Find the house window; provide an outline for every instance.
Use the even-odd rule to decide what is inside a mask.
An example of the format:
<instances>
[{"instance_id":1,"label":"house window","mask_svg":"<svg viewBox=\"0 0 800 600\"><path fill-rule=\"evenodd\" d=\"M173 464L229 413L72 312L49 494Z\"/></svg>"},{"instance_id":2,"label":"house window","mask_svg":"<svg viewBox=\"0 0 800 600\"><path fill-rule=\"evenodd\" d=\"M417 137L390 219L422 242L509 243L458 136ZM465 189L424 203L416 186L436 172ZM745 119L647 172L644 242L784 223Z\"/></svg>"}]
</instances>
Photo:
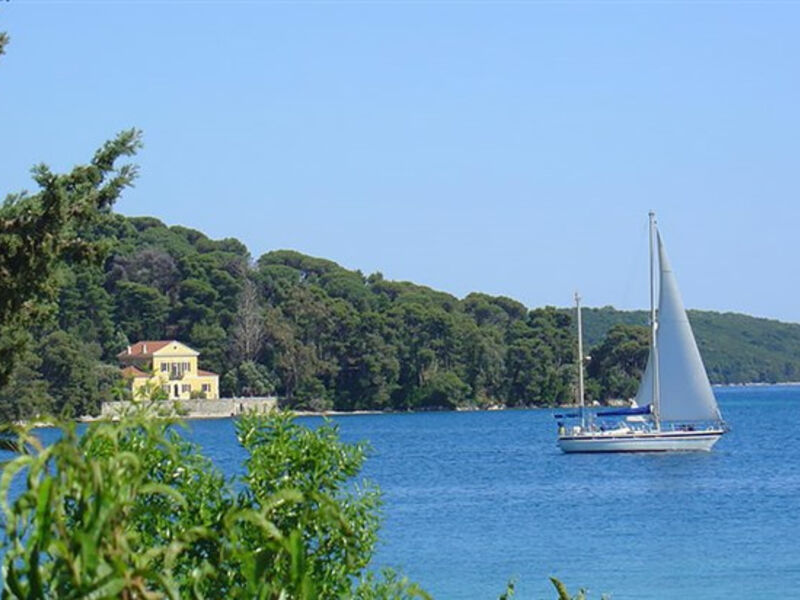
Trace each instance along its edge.
<instances>
[{"instance_id":1,"label":"house window","mask_svg":"<svg viewBox=\"0 0 800 600\"><path fill-rule=\"evenodd\" d=\"M182 385L181 389L182 393L190 393L191 391L191 385L189 384L182 384Z\"/></svg>"},{"instance_id":2,"label":"house window","mask_svg":"<svg viewBox=\"0 0 800 600\"><path fill-rule=\"evenodd\" d=\"M189 371L189 366L190 366L188 362L174 362L170 363L165 363L161 366L163 371L169 371L172 378L182 378L185 373Z\"/></svg>"},{"instance_id":3,"label":"house window","mask_svg":"<svg viewBox=\"0 0 800 600\"><path fill-rule=\"evenodd\" d=\"M202 391L205 392L209 392L211 391L211 387L210 384L202 384Z\"/></svg>"},{"instance_id":4,"label":"house window","mask_svg":"<svg viewBox=\"0 0 800 600\"><path fill-rule=\"evenodd\" d=\"M169 366L166 362L162 362L161 365L161 371L163 372L167 372L169 367Z\"/></svg>"}]
</instances>

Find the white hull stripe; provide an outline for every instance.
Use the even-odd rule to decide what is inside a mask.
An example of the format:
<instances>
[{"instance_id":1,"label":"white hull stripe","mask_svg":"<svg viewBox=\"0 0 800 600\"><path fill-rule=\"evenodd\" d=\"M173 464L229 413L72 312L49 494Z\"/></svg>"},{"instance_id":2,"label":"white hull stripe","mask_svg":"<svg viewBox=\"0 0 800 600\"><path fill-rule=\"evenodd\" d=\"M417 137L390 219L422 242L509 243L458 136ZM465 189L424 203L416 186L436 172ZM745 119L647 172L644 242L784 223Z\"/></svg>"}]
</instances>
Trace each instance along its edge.
<instances>
[{"instance_id":1,"label":"white hull stripe","mask_svg":"<svg viewBox=\"0 0 800 600\"><path fill-rule=\"evenodd\" d=\"M717 432L704 432L700 435L658 435L598 436L566 437L558 439L558 445L564 453L608 452L653 452L676 451L709 451L723 433Z\"/></svg>"},{"instance_id":2,"label":"white hull stripe","mask_svg":"<svg viewBox=\"0 0 800 600\"><path fill-rule=\"evenodd\" d=\"M566 436L558 437L559 441L610 440L626 440L628 441L640 439L665 440L691 440L721 436L724 432L720 430L715 430L711 431L687 432L662 432L626 434L588 434L573 436Z\"/></svg>"}]
</instances>

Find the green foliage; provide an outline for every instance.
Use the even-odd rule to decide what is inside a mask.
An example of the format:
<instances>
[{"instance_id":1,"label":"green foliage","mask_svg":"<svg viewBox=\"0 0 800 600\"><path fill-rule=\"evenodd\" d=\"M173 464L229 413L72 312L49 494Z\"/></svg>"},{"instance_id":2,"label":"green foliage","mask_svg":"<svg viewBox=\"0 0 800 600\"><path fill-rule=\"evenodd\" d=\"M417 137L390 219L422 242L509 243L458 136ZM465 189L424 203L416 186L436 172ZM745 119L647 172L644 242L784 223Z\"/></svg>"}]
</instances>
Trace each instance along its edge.
<instances>
[{"instance_id":1,"label":"green foliage","mask_svg":"<svg viewBox=\"0 0 800 600\"><path fill-rule=\"evenodd\" d=\"M14 432L13 428L7 425L0 425L0 451L14 453L19 452L19 447L17 437ZM0 462L0 466L2 466L3 462Z\"/></svg>"},{"instance_id":2,"label":"green foliage","mask_svg":"<svg viewBox=\"0 0 800 600\"><path fill-rule=\"evenodd\" d=\"M755 382L762 383L800 381L800 324L782 322L735 313L689 310L688 314L707 372L712 383L729 384ZM596 309L585 309L583 313L585 343L587 348L600 344L611 328L618 324L647 326L649 314L645 311L617 311L612 306Z\"/></svg>"},{"instance_id":3,"label":"green foliage","mask_svg":"<svg viewBox=\"0 0 800 600\"><path fill-rule=\"evenodd\" d=\"M699 348L712 382L721 383L800 381L800 325L784 323L775 320L759 318L733 313L721 313L689 310L689 318L696 333Z\"/></svg>"},{"instance_id":4,"label":"green foliage","mask_svg":"<svg viewBox=\"0 0 800 600\"><path fill-rule=\"evenodd\" d=\"M126 344L142 339L176 338L200 351L202 368L219 373L224 395L278 394L284 407L317 410L402 410L491 406L548 406L573 402L575 382L575 332L570 312L549 307L530 311L514 300L474 293L462 300L412 283L387 281L379 273L366 277L330 262L289 251L268 252L251 266L246 249L234 240L216 241L186 227L168 227L153 217L128 218L108 213L84 230L84 242L109 248L110 256L101 267L62 261L57 280L64 282L51 318L38 321L37 338L41 340L58 330L74 339L61 345L86 348L82 354L100 372ZM712 381L784 381L800 374L800 327L741 316L689 311ZM633 396L646 353L646 336L634 326L646 324L645 312L620 312L608 307L584 310L586 341L593 359L588 365L587 395L593 399ZM36 414L42 407L69 408L73 414L95 412L107 386L99 381L88 386L87 364L78 364L73 373L78 380L67 388L84 396L68 398L59 391L53 369L45 373L31 361L15 375L14 386L43 391L38 399L24 393L10 414ZM19 329L0 337L0 348L18 349L30 341L29 328ZM32 346L41 361L45 348ZM0 404L12 394L0 390Z\"/></svg>"},{"instance_id":5,"label":"green foliage","mask_svg":"<svg viewBox=\"0 0 800 600\"><path fill-rule=\"evenodd\" d=\"M465 404L470 398L470 388L453 371L437 371L418 388L412 406L420 408L440 408L451 409Z\"/></svg>"},{"instance_id":6,"label":"green foliage","mask_svg":"<svg viewBox=\"0 0 800 600\"><path fill-rule=\"evenodd\" d=\"M587 600L587 591L584 589L580 589L576 595L570 595L565 585L561 581L554 577L550 577L551 582L555 588L558 594L558 600ZM610 600L610 597L603 593L600 600Z\"/></svg>"},{"instance_id":7,"label":"green foliage","mask_svg":"<svg viewBox=\"0 0 800 600\"><path fill-rule=\"evenodd\" d=\"M590 385L586 388L593 390L590 399L606 400L610 398L630 399L635 395L649 355L650 329L641 326L617 324L611 327L602 343L591 350L591 358L586 369Z\"/></svg>"},{"instance_id":8,"label":"green foliage","mask_svg":"<svg viewBox=\"0 0 800 600\"><path fill-rule=\"evenodd\" d=\"M102 269L96 265L86 266L75 265L70 269L62 269L62 281L59 299L59 308L57 316L58 328L85 343L99 345L104 360L112 360L115 354L125 347L121 333L114 321L114 301L104 287L105 275Z\"/></svg>"},{"instance_id":9,"label":"green foliage","mask_svg":"<svg viewBox=\"0 0 800 600\"><path fill-rule=\"evenodd\" d=\"M107 425L95 426L80 440L73 425L63 425L61 439L48 448L42 447L34 436L26 432L21 435L21 444L33 451L17 458L4 468L0 484L0 499L4 513L3 598L144 598L148 597L177 598L179 593L172 575L175 554L184 550L197 532L184 531L172 537L175 545L143 546L143 536L136 528L136 516L145 505L155 524L169 521L188 509L186 499L172 486L151 480L146 464L149 457L159 452L160 434L144 422L118 427ZM24 471L26 485L24 492L11 502L8 496L10 481Z\"/></svg>"},{"instance_id":10,"label":"green foliage","mask_svg":"<svg viewBox=\"0 0 800 600\"><path fill-rule=\"evenodd\" d=\"M142 284L130 281L122 281L117 284L115 291L115 313L117 322L128 338L133 341L139 340L160 339L163 335L169 308L169 300L156 289Z\"/></svg>"},{"instance_id":11,"label":"green foliage","mask_svg":"<svg viewBox=\"0 0 800 600\"><path fill-rule=\"evenodd\" d=\"M4 468L0 480L0 501L4 522L2 553L3 598L36 599L54 598L137 599L188 598L274 599L283 598L314 599L342 598L383 599L430 598L417 586L389 571L379 578L365 572L377 538L379 495L374 487L352 485L364 461L365 448L342 443L331 424L313 431L298 426L286 415L244 417L237 425L237 435L248 454L246 473L236 485L228 481L166 421L149 419L146 412L134 412L117 423L92 423L80 437L73 424L62 424L59 440L44 448L28 430L21 430L19 445L27 450ZM8 493L14 480L24 482L24 490L13 500Z\"/></svg>"},{"instance_id":12,"label":"green foliage","mask_svg":"<svg viewBox=\"0 0 800 600\"><path fill-rule=\"evenodd\" d=\"M223 378L221 384L223 389L223 393L239 397L266 396L274 393L275 387L271 375L268 371L265 366L251 361L247 361L228 371Z\"/></svg>"},{"instance_id":13,"label":"green foliage","mask_svg":"<svg viewBox=\"0 0 800 600\"><path fill-rule=\"evenodd\" d=\"M649 312L644 310L634 311L622 311L609 306L599 308L583 308L582 312L584 347L589 348L599 345L613 326L617 324L647 327L649 323ZM574 308L564 311L574 315Z\"/></svg>"},{"instance_id":14,"label":"green foliage","mask_svg":"<svg viewBox=\"0 0 800 600\"><path fill-rule=\"evenodd\" d=\"M76 167L68 174L56 175L44 165L35 166L32 172L40 191L33 195L22 193L7 196L0 210L0 387L7 383L16 360L29 338L24 333L30 326L41 321L52 311L59 287L57 273L63 264L99 264L109 245L103 240L88 240L80 234L102 220L122 191L133 182L137 172L133 165L115 166L120 157L133 155L140 146L140 135L135 129L121 133L98 150L89 164Z\"/></svg>"},{"instance_id":15,"label":"green foliage","mask_svg":"<svg viewBox=\"0 0 800 600\"><path fill-rule=\"evenodd\" d=\"M157 219L109 214L86 232L86 242L108 245L111 255L102 268L66 264L60 274L64 284L52 325L41 325L40 339L59 329L100 352L89 352L92 361L114 361L114 355L130 341L165 337L180 339L200 351L202 368L220 373L222 393L234 395L277 394L285 407L318 410L390 409L397 410L491 406L547 406L572 402L575 383L575 334L570 312L549 307L531 311L511 299L474 293L462 300L412 283L387 281L379 273L368 277L330 262L289 251L268 252L251 267L244 247L231 240L215 241L186 227L167 227ZM800 344L793 346L800 327L746 317L689 311L712 381L796 379L800 368ZM620 312L609 308L584 310L587 346L593 359L588 365L587 394L592 399L633 396L646 353L646 335L634 326L646 323L645 312ZM96 410L99 391L72 400L74 413ZM55 383L35 368L27 371L31 382L45 378L49 391ZM15 332L23 344L27 332ZM15 338L0 337L1 345ZM32 407L15 413L36 412Z\"/></svg>"},{"instance_id":16,"label":"green foliage","mask_svg":"<svg viewBox=\"0 0 800 600\"><path fill-rule=\"evenodd\" d=\"M559 580L551 576L550 580L557 591L558 595L558 600L585 600L586 598L585 590L581 589L576 596L571 596L567 590L566 586Z\"/></svg>"},{"instance_id":17,"label":"green foliage","mask_svg":"<svg viewBox=\"0 0 800 600\"><path fill-rule=\"evenodd\" d=\"M562 404L571 400L575 373L574 360L575 345L570 334L570 316L550 307L537 309L530 313L526 323L514 321L510 328L511 343L508 352L508 367L512 374L508 396L509 403L516 406L535 405L551 405Z\"/></svg>"},{"instance_id":18,"label":"green foliage","mask_svg":"<svg viewBox=\"0 0 800 600\"><path fill-rule=\"evenodd\" d=\"M271 520L278 529L284 531L298 531L302 550L300 559L307 575L314 581L317 593L324 598L346 596L351 588L351 576L362 572L366 567L377 541L379 496L377 489L367 484L354 488L348 484L359 472L365 458L366 447L339 442L337 426L327 424L313 431L300 427L288 415L275 415L267 421L260 417L250 415L237 421L237 438L250 455L246 462L245 491L240 495L246 506L261 509L275 498L293 492L299 494L295 502L277 507L272 511Z\"/></svg>"},{"instance_id":19,"label":"green foliage","mask_svg":"<svg viewBox=\"0 0 800 600\"><path fill-rule=\"evenodd\" d=\"M510 580L507 584L506 589L498 598L498 600L510 600L515 594L516 588L516 584L514 580Z\"/></svg>"},{"instance_id":20,"label":"green foliage","mask_svg":"<svg viewBox=\"0 0 800 600\"><path fill-rule=\"evenodd\" d=\"M55 331L44 338L39 346L39 353L43 361L38 370L49 385L49 392L53 400L51 408L52 412L70 416L96 413L105 391L114 384L114 378L109 382L105 382L101 390L99 377L105 372L98 364L98 349L91 347L63 331ZM115 378L120 378L118 369ZM104 399L111 399L109 394Z\"/></svg>"},{"instance_id":21,"label":"green foliage","mask_svg":"<svg viewBox=\"0 0 800 600\"><path fill-rule=\"evenodd\" d=\"M355 590L353 600L431 600L432 597L417 584L410 581L405 577L400 576L394 571L387 569L382 572L380 578L376 577L374 573L368 573Z\"/></svg>"},{"instance_id":22,"label":"green foliage","mask_svg":"<svg viewBox=\"0 0 800 600\"><path fill-rule=\"evenodd\" d=\"M3 422L35 418L40 415L50 414L52 405L52 398L49 394L49 385L39 371L42 361L30 348L25 348L17 357L7 385L0 389L0 427Z\"/></svg>"}]
</instances>

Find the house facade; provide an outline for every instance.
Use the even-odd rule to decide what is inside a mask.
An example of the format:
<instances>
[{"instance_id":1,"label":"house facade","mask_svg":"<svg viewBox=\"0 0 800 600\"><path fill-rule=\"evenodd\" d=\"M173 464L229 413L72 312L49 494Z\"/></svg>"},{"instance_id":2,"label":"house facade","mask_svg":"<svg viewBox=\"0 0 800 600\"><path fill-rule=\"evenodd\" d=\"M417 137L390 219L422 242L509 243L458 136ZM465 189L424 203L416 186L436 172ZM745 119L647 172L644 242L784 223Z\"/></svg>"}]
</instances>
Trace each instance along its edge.
<instances>
[{"instance_id":1,"label":"house facade","mask_svg":"<svg viewBox=\"0 0 800 600\"><path fill-rule=\"evenodd\" d=\"M158 340L156 341L139 341L117 355L120 362L123 366L123 375L130 383L130 388L135 399L140 389L148 384L160 386L170 400L187 400L193 398L219 399L219 378L217 374L198 369L198 352L176 340Z\"/></svg>"}]
</instances>

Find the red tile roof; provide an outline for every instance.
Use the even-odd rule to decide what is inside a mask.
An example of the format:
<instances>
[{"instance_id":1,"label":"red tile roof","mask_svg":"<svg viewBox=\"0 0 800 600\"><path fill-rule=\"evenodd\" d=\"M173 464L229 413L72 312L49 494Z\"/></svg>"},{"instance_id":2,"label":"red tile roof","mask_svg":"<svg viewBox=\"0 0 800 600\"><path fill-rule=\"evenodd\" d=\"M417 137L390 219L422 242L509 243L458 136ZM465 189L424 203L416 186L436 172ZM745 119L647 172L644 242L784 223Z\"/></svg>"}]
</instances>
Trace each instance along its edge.
<instances>
[{"instance_id":1,"label":"red tile roof","mask_svg":"<svg viewBox=\"0 0 800 600\"><path fill-rule=\"evenodd\" d=\"M175 342L175 340L158 340L154 341L141 341L131 345L128 349L124 350L117 355L118 358L123 358L128 356L143 357L149 357L153 355L153 353L163 348L169 344Z\"/></svg>"},{"instance_id":2,"label":"red tile roof","mask_svg":"<svg viewBox=\"0 0 800 600\"><path fill-rule=\"evenodd\" d=\"M141 377L147 377L147 374L137 368L133 366L129 366L122 369L122 373L123 377L130 377L134 378Z\"/></svg>"},{"instance_id":3,"label":"red tile roof","mask_svg":"<svg viewBox=\"0 0 800 600\"><path fill-rule=\"evenodd\" d=\"M218 376L218 374L211 372L199 369L198 368L197 372L199 376Z\"/></svg>"}]
</instances>

